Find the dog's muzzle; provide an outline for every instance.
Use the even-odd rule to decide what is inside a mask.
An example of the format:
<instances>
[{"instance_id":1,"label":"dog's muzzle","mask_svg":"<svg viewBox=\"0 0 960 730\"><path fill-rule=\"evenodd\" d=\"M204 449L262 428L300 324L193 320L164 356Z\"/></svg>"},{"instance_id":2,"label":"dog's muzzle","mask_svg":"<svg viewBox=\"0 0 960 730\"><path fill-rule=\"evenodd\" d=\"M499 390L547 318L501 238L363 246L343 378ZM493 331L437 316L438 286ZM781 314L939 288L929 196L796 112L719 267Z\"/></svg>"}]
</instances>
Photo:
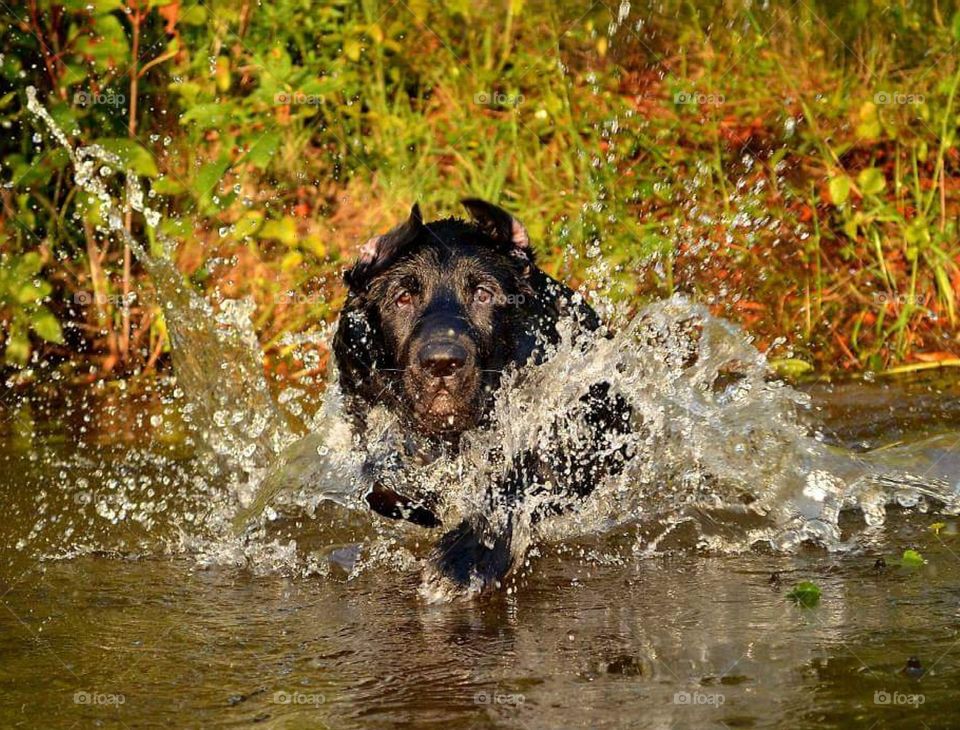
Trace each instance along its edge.
<instances>
[{"instance_id":1,"label":"dog's muzzle","mask_svg":"<svg viewBox=\"0 0 960 730\"><path fill-rule=\"evenodd\" d=\"M426 373L435 378L445 378L455 375L467 364L469 357L467 349L454 340L444 339L434 339L422 345L417 354L417 361L420 368Z\"/></svg>"}]
</instances>

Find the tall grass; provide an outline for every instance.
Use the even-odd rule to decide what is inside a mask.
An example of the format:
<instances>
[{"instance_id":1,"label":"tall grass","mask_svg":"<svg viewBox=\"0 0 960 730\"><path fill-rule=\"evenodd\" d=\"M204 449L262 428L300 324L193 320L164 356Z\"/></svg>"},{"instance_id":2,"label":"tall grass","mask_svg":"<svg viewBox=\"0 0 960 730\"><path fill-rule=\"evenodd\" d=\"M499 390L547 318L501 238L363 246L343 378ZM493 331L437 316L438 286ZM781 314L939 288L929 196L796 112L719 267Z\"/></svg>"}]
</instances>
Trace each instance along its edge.
<instances>
[{"instance_id":1,"label":"tall grass","mask_svg":"<svg viewBox=\"0 0 960 730\"><path fill-rule=\"evenodd\" d=\"M960 351L956 339L957 255L957 50L960 22L955 3L693 2L673 0L627 4L501 1L476 3L221 0L186 6L129 0L99 0L88 6L29 0L24 7L3 7L1 121L10 132L0 142L5 182L0 233L4 271L36 263L31 291L0 287L0 343L10 368L44 360L74 378L124 375L165 365L165 326L140 269L99 228L99 209L76 192L64 155L33 141L37 130L25 112L24 87L37 85L60 123L114 149L164 197L165 229L179 241L176 261L195 285L216 296L253 296L270 366L286 377L307 377L323 370L324 351L290 343L289 335L320 328L339 310L339 270L361 240L390 225L417 199L433 215L457 214L459 197L479 196L498 201L526 221L548 271L612 298L614 318L628 314L649 298L681 290L744 324L771 356L798 368L878 370L916 362L950 362ZM134 233L148 234L134 217Z\"/></svg>"}]
</instances>

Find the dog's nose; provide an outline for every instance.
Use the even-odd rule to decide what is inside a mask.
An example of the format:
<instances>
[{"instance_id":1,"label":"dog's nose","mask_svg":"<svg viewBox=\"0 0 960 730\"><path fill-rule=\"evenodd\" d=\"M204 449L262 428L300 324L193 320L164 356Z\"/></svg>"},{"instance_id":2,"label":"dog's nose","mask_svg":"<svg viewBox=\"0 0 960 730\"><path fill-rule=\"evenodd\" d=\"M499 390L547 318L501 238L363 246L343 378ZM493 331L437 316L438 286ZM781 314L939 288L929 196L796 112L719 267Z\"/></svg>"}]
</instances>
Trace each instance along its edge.
<instances>
[{"instance_id":1,"label":"dog's nose","mask_svg":"<svg viewBox=\"0 0 960 730\"><path fill-rule=\"evenodd\" d=\"M418 354L418 362L421 367L435 377L446 377L452 375L466 364L468 357L467 350L456 342L443 341L426 343L420 350Z\"/></svg>"}]
</instances>

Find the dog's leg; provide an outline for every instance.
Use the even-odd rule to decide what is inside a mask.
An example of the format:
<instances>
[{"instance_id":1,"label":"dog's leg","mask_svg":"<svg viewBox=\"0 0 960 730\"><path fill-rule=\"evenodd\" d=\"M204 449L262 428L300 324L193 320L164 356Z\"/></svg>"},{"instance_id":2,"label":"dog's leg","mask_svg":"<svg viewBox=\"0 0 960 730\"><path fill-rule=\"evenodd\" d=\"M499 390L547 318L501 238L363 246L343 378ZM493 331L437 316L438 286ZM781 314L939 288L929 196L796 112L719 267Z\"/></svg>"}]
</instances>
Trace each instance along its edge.
<instances>
[{"instance_id":1,"label":"dog's leg","mask_svg":"<svg viewBox=\"0 0 960 730\"><path fill-rule=\"evenodd\" d=\"M375 483L371 489L365 496L368 505L375 511L381 515L393 519L403 519L422 527L432 528L442 526L441 521L428 507L388 488L379 483Z\"/></svg>"},{"instance_id":2,"label":"dog's leg","mask_svg":"<svg viewBox=\"0 0 960 730\"><path fill-rule=\"evenodd\" d=\"M528 543L527 532L522 526L522 516L511 512L496 520L503 523L494 526L488 517L480 516L465 520L456 527L443 535L436 545L425 570L420 593L430 601L441 601L470 597L502 587L507 577L522 559Z\"/></svg>"},{"instance_id":3,"label":"dog's leg","mask_svg":"<svg viewBox=\"0 0 960 730\"><path fill-rule=\"evenodd\" d=\"M464 521L441 537L428 563L421 591L430 600L449 600L455 597L467 597L501 587L510 573L520 565L530 541L530 526L543 518L568 512L580 500L590 494L603 479L621 471L628 456L624 448L610 449L610 438L629 432L631 412L629 406L620 396L611 395L608 383L597 383L581 400L575 412L563 420L579 424L572 432L557 427L547 448L518 453L504 478L488 492L488 513L494 516L477 515Z\"/></svg>"}]
</instances>

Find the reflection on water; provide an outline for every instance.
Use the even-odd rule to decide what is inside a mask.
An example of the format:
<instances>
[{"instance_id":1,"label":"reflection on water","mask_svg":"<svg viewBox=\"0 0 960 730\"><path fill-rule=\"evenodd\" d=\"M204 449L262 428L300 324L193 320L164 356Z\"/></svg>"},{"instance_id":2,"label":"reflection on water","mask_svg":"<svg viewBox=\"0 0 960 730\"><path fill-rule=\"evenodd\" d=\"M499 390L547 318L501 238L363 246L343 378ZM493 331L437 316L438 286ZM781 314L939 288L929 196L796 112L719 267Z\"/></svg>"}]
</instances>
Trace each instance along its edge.
<instances>
[{"instance_id":1,"label":"reflection on water","mask_svg":"<svg viewBox=\"0 0 960 730\"><path fill-rule=\"evenodd\" d=\"M199 570L183 560L116 561L90 557L47 565L6 594L0 638L1 725L35 727L176 725L182 727L242 725L258 721L269 727L626 727L849 726L882 722L884 727L948 727L958 720L955 694L960 658L955 651L959 568L957 558L925 533L925 521L905 519L888 533L888 555L920 540L929 562L923 569L874 571L874 555L832 559L822 555L664 558L612 564L551 554L538 561L518 595L467 605L431 606L416 600L413 581L398 573L366 574L349 583L262 577L230 569ZM806 611L790 604L769 577L776 570L785 586L801 578L816 580L825 593L820 606ZM929 670L916 680L901 671L913 654ZM923 696L923 706L881 704L886 693L893 697Z\"/></svg>"},{"instance_id":2,"label":"reflection on water","mask_svg":"<svg viewBox=\"0 0 960 730\"><path fill-rule=\"evenodd\" d=\"M175 415L159 396L117 398L106 394L96 405L97 420L43 401L4 411L0 582L0 726L38 727L228 726L261 723L267 727L825 727L950 727L960 723L954 691L960 674L957 631L960 601L960 539L955 518L897 511L851 554L831 554L812 548L790 555L758 551L730 557L686 550L648 558L634 554L639 526L626 526L606 535L539 545L513 594L469 604L426 605L416 597L417 528L390 532L382 558L355 572L351 547L372 537L370 523L343 509L285 518L300 538L330 558L321 574L303 578L220 564L205 568L176 537L182 527L164 519L163 486L189 480L197 497L192 504L178 503L177 515L209 511L218 476L209 473L203 486ZM865 418L850 418L842 397L815 387L813 413L825 420L830 438L851 443L910 436L912 405L936 397L936 431L955 427L955 389L939 384L887 390L879 385L838 392L865 404ZM156 509L121 521L122 497L108 501L117 514L86 515L100 493L132 495L126 507L136 510L155 499ZM819 607L802 610L784 596L800 580L814 580L824 592ZM69 544L78 554L107 540L113 551L45 561ZM906 548L920 550L927 562L921 568L901 566L897 560ZM80 482L92 499L60 503ZM917 657L921 670L906 670L909 658ZM151 448L130 449L130 438Z\"/></svg>"}]
</instances>

